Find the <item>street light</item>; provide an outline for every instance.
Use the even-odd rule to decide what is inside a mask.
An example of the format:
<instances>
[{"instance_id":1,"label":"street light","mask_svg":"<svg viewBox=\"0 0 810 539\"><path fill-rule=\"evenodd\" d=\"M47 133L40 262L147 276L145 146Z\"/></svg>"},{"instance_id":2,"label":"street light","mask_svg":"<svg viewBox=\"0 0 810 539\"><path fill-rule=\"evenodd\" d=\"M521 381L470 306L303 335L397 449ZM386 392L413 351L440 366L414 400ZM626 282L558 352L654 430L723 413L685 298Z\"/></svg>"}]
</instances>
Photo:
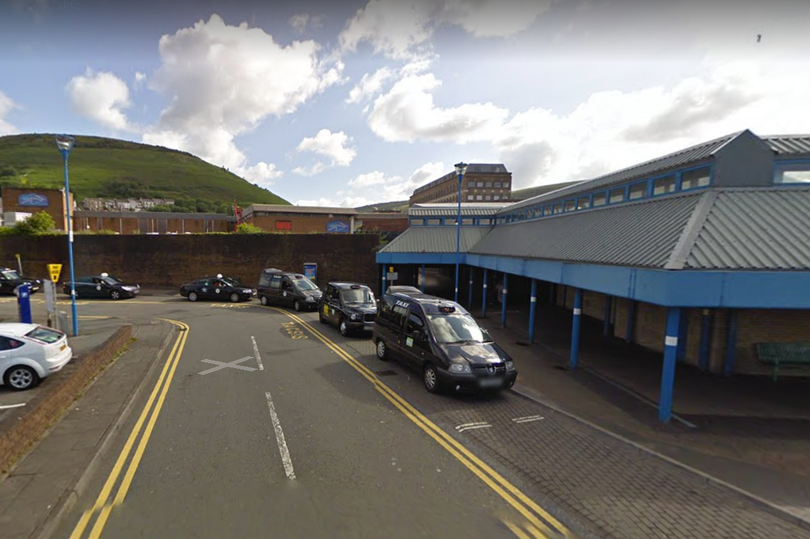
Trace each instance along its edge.
<instances>
[{"instance_id":1,"label":"street light","mask_svg":"<svg viewBox=\"0 0 810 539\"><path fill-rule=\"evenodd\" d=\"M467 168L467 164L462 162L455 164L455 168L458 180L458 201L457 224L456 260L455 269L455 294L454 301L458 303L459 281L460 244L461 218L462 181Z\"/></svg>"},{"instance_id":2,"label":"street light","mask_svg":"<svg viewBox=\"0 0 810 539\"><path fill-rule=\"evenodd\" d=\"M78 337L78 321L76 301L75 282L73 251L73 235L71 219L70 202L70 194L68 170L68 157L75 141L73 137L65 135L55 135L56 144L63 157L64 168L65 198L66 215L67 219L68 244L70 279L70 283L72 310L73 335Z\"/></svg>"}]
</instances>

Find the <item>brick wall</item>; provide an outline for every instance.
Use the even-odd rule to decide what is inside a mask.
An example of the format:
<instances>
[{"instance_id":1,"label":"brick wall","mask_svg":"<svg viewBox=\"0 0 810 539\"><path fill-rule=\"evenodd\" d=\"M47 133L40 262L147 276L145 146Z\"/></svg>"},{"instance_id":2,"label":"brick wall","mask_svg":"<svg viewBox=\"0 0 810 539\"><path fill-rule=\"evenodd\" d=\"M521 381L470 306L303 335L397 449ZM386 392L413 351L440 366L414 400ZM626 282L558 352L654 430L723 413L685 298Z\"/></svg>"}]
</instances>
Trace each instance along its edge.
<instances>
[{"instance_id":1,"label":"brick wall","mask_svg":"<svg viewBox=\"0 0 810 539\"><path fill-rule=\"evenodd\" d=\"M0 428L0 472L8 470L47 430L61 415L94 378L105 364L109 362L132 338L132 326L127 325L122 327L100 346L87 355L68 364L59 376L54 377L48 387L43 389L25 408L25 413L11 424L7 420Z\"/></svg>"},{"instance_id":2,"label":"brick wall","mask_svg":"<svg viewBox=\"0 0 810 539\"><path fill-rule=\"evenodd\" d=\"M124 217L110 217L88 216L83 211L79 211L74 214L73 223L75 232L89 231L94 232L102 230L109 230L123 234L145 234L155 232L162 234L170 233L175 234L215 232L228 232L233 230L233 224L224 219L214 219L202 217L175 218L168 217L147 217L135 215Z\"/></svg>"},{"instance_id":3,"label":"brick wall","mask_svg":"<svg viewBox=\"0 0 810 539\"><path fill-rule=\"evenodd\" d=\"M256 286L262 268L270 267L303 272L303 264L312 262L318 264L317 284L323 288L329 280L350 280L373 284L378 282L374 250L379 244L378 236L370 234L322 234L300 235L269 234L265 235L204 235L150 236L145 235L95 236L76 236L74 246L76 276L106 272L145 286L179 286L194 279L219 273L238 278L249 285ZM43 278L47 276L47 263L63 263L62 281L67 274L67 238L63 236L23 237L0 237L0 264L15 265L14 254L20 253L26 275Z\"/></svg>"},{"instance_id":4,"label":"brick wall","mask_svg":"<svg viewBox=\"0 0 810 539\"><path fill-rule=\"evenodd\" d=\"M330 218L328 214L321 215L291 214L292 213L276 214L270 214L254 213L244 221L267 231L273 232L277 231L276 225L276 221L285 221L291 223L292 228L286 231L295 234L311 234L326 233L328 222L338 220L343 221L351 227L351 220L349 216L344 216L336 215Z\"/></svg>"},{"instance_id":5,"label":"brick wall","mask_svg":"<svg viewBox=\"0 0 810 539\"><path fill-rule=\"evenodd\" d=\"M4 212L14 212L35 213L44 211L52 217L58 230L66 230L66 214L64 204L64 195L62 190L54 189L38 189L3 187L1 192ZM48 202L48 206L44 207L32 206L21 206L18 204L19 196L27 193L38 194L47 198ZM70 195L71 205L74 197Z\"/></svg>"}]
</instances>

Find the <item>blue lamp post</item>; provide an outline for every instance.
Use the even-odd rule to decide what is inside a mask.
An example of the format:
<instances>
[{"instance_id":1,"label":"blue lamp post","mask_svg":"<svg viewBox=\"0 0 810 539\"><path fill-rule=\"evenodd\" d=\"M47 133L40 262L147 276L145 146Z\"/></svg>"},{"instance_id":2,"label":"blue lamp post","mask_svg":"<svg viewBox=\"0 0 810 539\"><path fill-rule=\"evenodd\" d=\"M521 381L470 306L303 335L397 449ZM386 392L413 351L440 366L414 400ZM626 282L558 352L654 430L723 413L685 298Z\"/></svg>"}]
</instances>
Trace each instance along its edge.
<instances>
[{"instance_id":1,"label":"blue lamp post","mask_svg":"<svg viewBox=\"0 0 810 539\"><path fill-rule=\"evenodd\" d=\"M66 221L69 242L68 243L70 278L70 283L72 310L73 336L78 336L78 321L76 301L75 282L73 251L73 235L71 219L69 179L68 172L68 157L75 141L73 137L65 135L58 135L55 137L57 146L63 156L64 170Z\"/></svg>"},{"instance_id":2,"label":"blue lamp post","mask_svg":"<svg viewBox=\"0 0 810 539\"><path fill-rule=\"evenodd\" d=\"M461 217L462 184L467 167L467 164L460 162L455 165L458 181L458 200L457 223L456 261L455 268L455 294L454 301L458 302L459 284L460 245Z\"/></svg>"}]
</instances>

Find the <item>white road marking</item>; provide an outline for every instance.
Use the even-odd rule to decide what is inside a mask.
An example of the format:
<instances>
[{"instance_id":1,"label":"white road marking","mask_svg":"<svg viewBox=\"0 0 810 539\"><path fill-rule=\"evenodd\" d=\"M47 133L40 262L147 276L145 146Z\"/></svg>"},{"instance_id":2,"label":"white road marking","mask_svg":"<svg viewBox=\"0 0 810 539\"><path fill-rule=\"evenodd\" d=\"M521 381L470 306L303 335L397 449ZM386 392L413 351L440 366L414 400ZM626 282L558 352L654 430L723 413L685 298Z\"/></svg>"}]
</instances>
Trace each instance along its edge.
<instances>
[{"instance_id":1,"label":"white road marking","mask_svg":"<svg viewBox=\"0 0 810 539\"><path fill-rule=\"evenodd\" d=\"M467 430L471 430L485 428L490 428L493 426L486 422L478 422L474 423L469 423L456 426L455 428L459 433L463 432Z\"/></svg>"},{"instance_id":2,"label":"white road marking","mask_svg":"<svg viewBox=\"0 0 810 539\"><path fill-rule=\"evenodd\" d=\"M526 423L541 420L545 419L544 418L544 417L537 415L533 415L535 416L528 416L516 418L513 418L512 421L516 423Z\"/></svg>"},{"instance_id":3,"label":"white road marking","mask_svg":"<svg viewBox=\"0 0 810 539\"><path fill-rule=\"evenodd\" d=\"M260 372L261 371L265 370L264 369L259 352L255 338L255 337L251 336L251 338L255 355Z\"/></svg>"},{"instance_id":4,"label":"white road marking","mask_svg":"<svg viewBox=\"0 0 810 539\"><path fill-rule=\"evenodd\" d=\"M473 426L484 425L489 424L486 422L475 422L471 423L461 424L455 427L457 430L464 427Z\"/></svg>"},{"instance_id":5,"label":"white road marking","mask_svg":"<svg viewBox=\"0 0 810 539\"><path fill-rule=\"evenodd\" d=\"M226 368L231 368L241 370L252 371L258 370L254 368L239 365L237 364L253 358L252 356L248 356L231 362L221 362L208 359L201 360L201 361L219 366L197 373L203 375L205 375Z\"/></svg>"},{"instance_id":6,"label":"white road marking","mask_svg":"<svg viewBox=\"0 0 810 539\"><path fill-rule=\"evenodd\" d=\"M4 405L0 405L0 409L7 409L21 407L26 405L26 403L17 403L19 404Z\"/></svg>"},{"instance_id":7,"label":"white road marking","mask_svg":"<svg viewBox=\"0 0 810 539\"><path fill-rule=\"evenodd\" d=\"M270 392L266 392L266 398L277 441L286 475L291 480L295 480L295 476L291 459L280 422L275 410L274 405L272 401Z\"/></svg>"}]
</instances>

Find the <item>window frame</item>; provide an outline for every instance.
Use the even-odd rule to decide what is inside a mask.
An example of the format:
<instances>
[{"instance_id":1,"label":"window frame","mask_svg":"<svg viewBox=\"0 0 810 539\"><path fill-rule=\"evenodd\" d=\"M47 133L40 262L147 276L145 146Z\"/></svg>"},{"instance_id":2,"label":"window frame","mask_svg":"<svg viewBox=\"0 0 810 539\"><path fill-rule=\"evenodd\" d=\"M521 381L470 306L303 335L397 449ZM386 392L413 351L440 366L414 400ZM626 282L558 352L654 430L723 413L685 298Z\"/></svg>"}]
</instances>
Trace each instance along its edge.
<instances>
[{"instance_id":1,"label":"window frame","mask_svg":"<svg viewBox=\"0 0 810 539\"><path fill-rule=\"evenodd\" d=\"M810 171L810 159L791 159L789 160L775 160L772 167L771 184L775 186L784 187L791 187L802 186L806 187L810 186L810 182L791 182L787 183L783 182L779 183L775 181L777 171L779 167L783 165L800 164L807 164L807 170Z\"/></svg>"}]
</instances>

